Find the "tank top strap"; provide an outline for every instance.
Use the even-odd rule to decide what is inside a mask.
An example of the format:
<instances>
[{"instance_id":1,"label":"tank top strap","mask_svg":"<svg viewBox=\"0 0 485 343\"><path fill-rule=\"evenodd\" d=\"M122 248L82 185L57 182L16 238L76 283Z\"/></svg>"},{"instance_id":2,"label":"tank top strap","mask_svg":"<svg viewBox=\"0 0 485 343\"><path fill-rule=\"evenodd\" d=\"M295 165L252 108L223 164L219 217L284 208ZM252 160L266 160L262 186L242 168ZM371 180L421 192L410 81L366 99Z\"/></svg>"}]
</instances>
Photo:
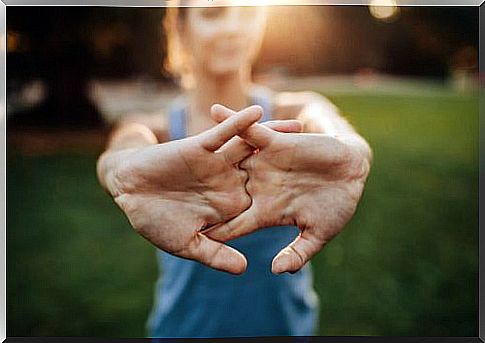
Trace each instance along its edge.
<instances>
[{"instance_id":1,"label":"tank top strap","mask_svg":"<svg viewBox=\"0 0 485 343\"><path fill-rule=\"evenodd\" d=\"M258 105L262 107L263 111L263 115L259 122L263 122L271 120L272 106L272 92L268 88L261 86L253 86L250 91L251 101L253 105Z\"/></svg>"},{"instance_id":2,"label":"tank top strap","mask_svg":"<svg viewBox=\"0 0 485 343\"><path fill-rule=\"evenodd\" d=\"M187 137L187 110L186 112L187 103L185 97L181 96L173 100L168 112L169 120L169 132L171 140L175 140L182 139ZM272 94L270 90L265 87L259 86L255 86L250 91L251 101L252 105L258 105L262 107L263 111L263 115L259 122L271 121L272 104L271 100L272 98Z\"/></svg>"},{"instance_id":3,"label":"tank top strap","mask_svg":"<svg viewBox=\"0 0 485 343\"><path fill-rule=\"evenodd\" d=\"M187 137L187 128L186 107L187 103L183 97L178 97L173 100L168 113L169 117L169 130L170 140L175 140L182 139Z\"/></svg>"}]
</instances>

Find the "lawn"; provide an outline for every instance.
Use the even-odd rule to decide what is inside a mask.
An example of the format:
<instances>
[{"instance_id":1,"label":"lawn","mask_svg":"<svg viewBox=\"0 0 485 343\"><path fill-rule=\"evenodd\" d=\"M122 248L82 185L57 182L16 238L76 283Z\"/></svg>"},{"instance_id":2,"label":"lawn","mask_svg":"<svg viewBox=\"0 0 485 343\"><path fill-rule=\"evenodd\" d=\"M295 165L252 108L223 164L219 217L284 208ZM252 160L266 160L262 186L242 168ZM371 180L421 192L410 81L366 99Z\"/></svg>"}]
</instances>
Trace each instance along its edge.
<instances>
[{"instance_id":1,"label":"lawn","mask_svg":"<svg viewBox=\"0 0 485 343\"><path fill-rule=\"evenodd\" d=\"M367 138L374 150L374 162L365 192L356 214L346 229L313 259L314 281L321 303L319 335L382 335L477 336L478 232L478 96L442 92L432 96L418 95L410 96L367 93L333 94L329 96L361 134ZM9 150L7 173L7 237L8 241L7 286L8 336L46 335L51 336L107 336L126 337L145 336L144 323L150 309L157 272L154 250L146 241L134 233L120 211L98 185L95 174L96 154L61 154L49 156L25 156Z\"/></svg>"}]
</instances>

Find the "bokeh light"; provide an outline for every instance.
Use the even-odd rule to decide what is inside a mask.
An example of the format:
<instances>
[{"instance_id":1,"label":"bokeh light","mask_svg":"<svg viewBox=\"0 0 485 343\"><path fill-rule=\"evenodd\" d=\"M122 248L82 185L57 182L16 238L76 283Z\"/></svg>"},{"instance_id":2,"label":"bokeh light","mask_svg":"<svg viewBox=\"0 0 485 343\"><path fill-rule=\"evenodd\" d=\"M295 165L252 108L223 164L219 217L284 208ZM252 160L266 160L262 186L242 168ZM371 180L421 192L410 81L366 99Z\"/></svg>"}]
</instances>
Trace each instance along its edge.
<instances>
[{"instance_id":1,"label":"bokeh light","mask_svg":"<svg viewBox=\"0 0 485 343\"><path fill-rule=\"evenodd\" d=\"M6 44L8 53L9 52L14 52L18 50L20 41L20 35L18 32L10 31L7 34Z\"/></svg>"},{"instance_id":2,"label":"bokeh light","mask_svg":"<svg viewBox=\"0 0 485 343\"><path fill-rule=\"evenodd\" d=\"M372 16L380 21L389 22L395 21L399 16L400 10L395 0L372 0L369 6L369 11Z\"/></svg>"}]
</instances>

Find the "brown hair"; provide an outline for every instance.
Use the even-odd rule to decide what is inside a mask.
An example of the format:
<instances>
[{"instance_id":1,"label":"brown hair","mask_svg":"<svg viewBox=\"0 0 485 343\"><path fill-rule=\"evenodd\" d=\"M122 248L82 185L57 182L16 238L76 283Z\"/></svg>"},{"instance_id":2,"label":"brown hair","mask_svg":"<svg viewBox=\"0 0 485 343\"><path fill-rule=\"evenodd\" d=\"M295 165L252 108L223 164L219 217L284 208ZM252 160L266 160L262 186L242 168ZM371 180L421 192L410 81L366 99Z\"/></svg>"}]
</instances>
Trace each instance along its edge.
<instances>
[{"instance_id":1,"label":"brown hair","mask_svg":"<svg viewBox=\"0 0 485 343\"><path fill-rule=\"evenodd\" d=\"M188 8L184 7L167 7L162 26L165 32L166 38L166 56L163 65L163 72L169 74L177 79L180 83L182 87L190 87L192 80L191 72L187 52L184 48L181 37L182 32L187 16Z\"/></svg>"}]
</instances>

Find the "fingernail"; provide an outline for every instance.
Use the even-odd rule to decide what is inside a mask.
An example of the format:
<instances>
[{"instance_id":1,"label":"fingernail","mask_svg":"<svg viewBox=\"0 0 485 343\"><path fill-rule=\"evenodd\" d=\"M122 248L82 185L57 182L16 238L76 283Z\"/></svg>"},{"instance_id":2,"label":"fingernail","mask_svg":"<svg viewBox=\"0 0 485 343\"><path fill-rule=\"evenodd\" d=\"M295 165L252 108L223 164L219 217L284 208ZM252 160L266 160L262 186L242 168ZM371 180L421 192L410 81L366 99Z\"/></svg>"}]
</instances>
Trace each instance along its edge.
<instances>
[{"instance_id":1,"label":"fingernail","mask_svg":"<svg viewBox=\"0 0 485 343\"><path fill-rule=\"evenodd\" d=\"M222 105L218 104L213 104L211 107L211 111L218 111L216 110L221 109Z\"/></svg>"},{"instance_id":2,"label":"fingernail","mask_svg":"<svg viewBox=\"0 0 485 343\"><path fill-rule=\"evenodd\" d=\"M284 272L284 269L281 261L279 260L281 259L277 259L273 261L272 266L272 273L278 275Z\"/></svg>"}]
</instances>

